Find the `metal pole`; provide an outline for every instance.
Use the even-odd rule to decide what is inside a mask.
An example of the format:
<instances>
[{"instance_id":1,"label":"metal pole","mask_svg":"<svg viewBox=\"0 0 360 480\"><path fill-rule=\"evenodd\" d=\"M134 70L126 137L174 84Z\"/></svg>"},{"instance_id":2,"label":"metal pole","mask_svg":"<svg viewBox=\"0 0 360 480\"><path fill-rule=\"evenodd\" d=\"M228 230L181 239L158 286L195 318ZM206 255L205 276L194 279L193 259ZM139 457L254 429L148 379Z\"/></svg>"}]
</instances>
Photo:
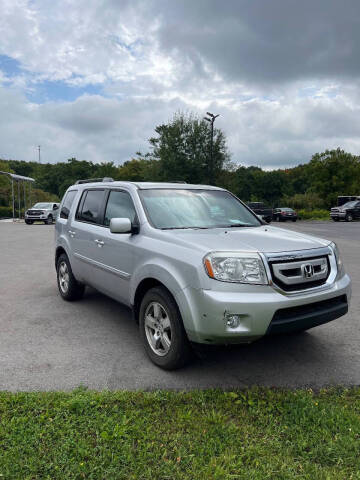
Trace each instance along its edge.
<instances>
[{"instance_id":1,"label":"metal pole","mask_svg":"<svg viewBox=\"0 0 360 480\"><path fill-rule=\"evenodd\" d=\"M12 205L13 219L13 223L15 219L15 205L14 188L14 183L13 179L11 179L12 183Z\"/></svg>"},{"instance_id":2,"label":"metal pole","mask_svg":"<svg viewBox=\"0 0 360 480\"><path fill-rule=\"evenodd\" d=\"M18 182L18 205L19 221L21 218L20 202L20 183L18 180L17 184Z\"/></svg>"},{"instance_id":3,"label":"metal pole","mask_svg":"<svg viewBox=\"0 0 360 480\"><path fill-rule=\"evenodd\" d=\"M24 200L24 213L25 215L26 207L26 183L24 180L23 184Z\"/></svg>"},{"instance_id":4,"label":"metal pole","mask_svg":"<svg viewBox=\"0 0 360 480\"><path fill-rule=\"evenodd\" d=\"M214 126L214 122L215 118L213 117L211 121L211 135L210 154L210 182L209 182L212 186L214 182L214 178L213 159L213 144Z\"/></svg>"},{"instance_id":5,"label":"metal pole","mask_svg":"<svg viewBox=\"0 0 360 480\"><path fill-rule=\"evenodd\" d=\"M215 119L220 115L215 115L209 112L206 112L207 114L210 118L206 117L203 118L210 123L211 123L211 130L210 151L210 159L208 167L209 182L211 185L214 184L214 171L213 150L213 145L214 129L214 125Z\"/></svg>"},{"instance_id":6,"label":"metal pole","mask_svg":"<svg viewBox=\"0 0 360 480\"><path fill-rule=\"evenodd\" d=\"M39 144L38 149L38 153L39 163L41 163L41 158L40 153L41 147Z\"/></svg>"}]
</instances>

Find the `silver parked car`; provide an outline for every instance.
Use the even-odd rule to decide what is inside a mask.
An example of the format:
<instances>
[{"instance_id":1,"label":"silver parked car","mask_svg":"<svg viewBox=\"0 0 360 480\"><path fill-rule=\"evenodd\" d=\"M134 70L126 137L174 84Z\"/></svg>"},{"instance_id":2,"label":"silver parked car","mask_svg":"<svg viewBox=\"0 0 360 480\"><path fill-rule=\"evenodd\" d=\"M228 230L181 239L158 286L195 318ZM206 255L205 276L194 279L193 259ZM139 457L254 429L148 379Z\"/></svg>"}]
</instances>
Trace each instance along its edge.
<instances>
[{"instance_id":1,"label":"silver parked car","mask_svg":"<svg viewBox=\"0 0 360 480\"><path fill-rule=\"evenodd\" d=\"M36 204L25 212L25 220L26 224L32 224L36 221L42 221L47 224L52 224L57 219L59 212L59 203L47 202L41 202Z\"/></svg>"},{"instance_id":2,"label":"silver parked car","mask_svg":"<svg viewBox=\"0 0 360 480\"><path fill-rule=\"evenodd\" d=\"M70 187L62 200L59 219L56 224L56 244L55 261L59 291L64 300L75 300L83 295L85 286L89 285L132 308L148 355L155 364L166 369L179 368L189 359L191 342L210 344L248 343L266 335L305 330L338 318L347 313L351 292L350 279L344 270L337 246L330 241L264 224L246 205L225 189L210 186L169 183L115 182L107 179L98 183L78 183Z\"/></svg>"}]
</instances>

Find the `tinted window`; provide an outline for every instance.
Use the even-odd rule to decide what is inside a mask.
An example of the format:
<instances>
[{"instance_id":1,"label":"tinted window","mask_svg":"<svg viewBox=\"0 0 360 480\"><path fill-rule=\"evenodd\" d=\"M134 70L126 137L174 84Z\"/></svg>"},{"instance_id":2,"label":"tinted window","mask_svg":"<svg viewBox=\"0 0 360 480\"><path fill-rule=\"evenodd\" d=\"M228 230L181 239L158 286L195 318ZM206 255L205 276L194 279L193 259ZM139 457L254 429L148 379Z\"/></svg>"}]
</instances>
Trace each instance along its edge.
<instances>
[{"instance_id":1,"label":"tinted window","mask_svg":"<svg viewBox=\"0 0 360 480\"><path fill-rule=\"evenodd\" d=\"M84 221L94 223L99 223L100 219L102 204L104 197L104 190L88 190L85 194L85 198L82 205L81 212L79 212L77 218Z\"/></svg>"},{"instance_id":2,"label":"tinted window","mask_svg":"<svg viewBox=\"0 0 360 480\"><path fill-rule=\"evenodd\" d=\"M133 223L136 215L136 212L131 198L129 194L125 192L121 191L111 191L109 196L105 213L104 221L104 225L109 226L111 218L129 218Z\"/></svg>"},{"instance_id":3,"label":"tinted window","mask_svg":"<svg viewBox=\"0 0 360 480\"><path fill-rule=\"evenodd\" d=\"M60 217L63 218L67 219L69 215L72 204L74 199L77 192L78 191L74 190L72 191L68 191L64 199L62 209L61 207Z\"/></svg>"}]
</instances>

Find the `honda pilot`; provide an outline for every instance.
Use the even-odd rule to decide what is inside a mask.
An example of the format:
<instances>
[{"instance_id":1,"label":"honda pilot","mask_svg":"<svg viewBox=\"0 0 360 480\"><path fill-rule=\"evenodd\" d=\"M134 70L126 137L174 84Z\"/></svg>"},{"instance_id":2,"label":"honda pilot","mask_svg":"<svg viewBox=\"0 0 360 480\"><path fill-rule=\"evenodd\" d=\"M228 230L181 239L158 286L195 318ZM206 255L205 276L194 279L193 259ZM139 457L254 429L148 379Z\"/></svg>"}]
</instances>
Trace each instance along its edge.
<instances>
[{"instance_id":1,"label":"honda pilot","mask_svg":"<svg viewBox=\"0 0 360 480\"><path fill-rule=\"evenodd\" d=\"M68 189L60 205L60 214L56 224L55 262L59 292L64 300L72 301L82 297L86 286L91 286L108 296L131 307L147 354L156 365L165 369L179 368L190 359L192 343L209 344L231 344L248 343L267 335L306 330L336 319L347 313L351 294L350 277L345 273L338 247L331 241L271 226L259 219L255 213L229 191L213 186L165 183L121 182L106 179L97 182L79 181Z\"/></svg>"}]
</instances>

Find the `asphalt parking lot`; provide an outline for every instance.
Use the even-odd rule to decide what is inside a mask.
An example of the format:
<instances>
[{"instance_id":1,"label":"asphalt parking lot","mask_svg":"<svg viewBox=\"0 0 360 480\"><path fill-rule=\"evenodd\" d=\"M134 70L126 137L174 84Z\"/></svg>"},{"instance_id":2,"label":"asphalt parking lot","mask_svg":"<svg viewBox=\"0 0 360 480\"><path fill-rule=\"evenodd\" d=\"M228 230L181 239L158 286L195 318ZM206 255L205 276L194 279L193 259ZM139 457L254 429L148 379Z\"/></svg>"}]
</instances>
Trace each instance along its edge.
<instances>
[{"instance_id":1,"label":"asphalt parking lot","mask_svg":"<svg viewBox=\"0 0 360 480\"><path fill-rule=\"evenodd\" d=\"M144 353L137 329L128 309L89 288L83 301L68 304L58 296L53 258L54 226L16 224L0 222L0 390L69 390L82 385L94 389L185 389L219 387L228 388L255 385L286 387L320 387L335 384L360 385L360 251L360 223L300 222L280 226L335 240L339 245L346 268L353 280L353 297L349 315L300 335L265 338L253 344L207 351L181 371L165 372L152 365Z\"/></svg>"}]
</instances>

